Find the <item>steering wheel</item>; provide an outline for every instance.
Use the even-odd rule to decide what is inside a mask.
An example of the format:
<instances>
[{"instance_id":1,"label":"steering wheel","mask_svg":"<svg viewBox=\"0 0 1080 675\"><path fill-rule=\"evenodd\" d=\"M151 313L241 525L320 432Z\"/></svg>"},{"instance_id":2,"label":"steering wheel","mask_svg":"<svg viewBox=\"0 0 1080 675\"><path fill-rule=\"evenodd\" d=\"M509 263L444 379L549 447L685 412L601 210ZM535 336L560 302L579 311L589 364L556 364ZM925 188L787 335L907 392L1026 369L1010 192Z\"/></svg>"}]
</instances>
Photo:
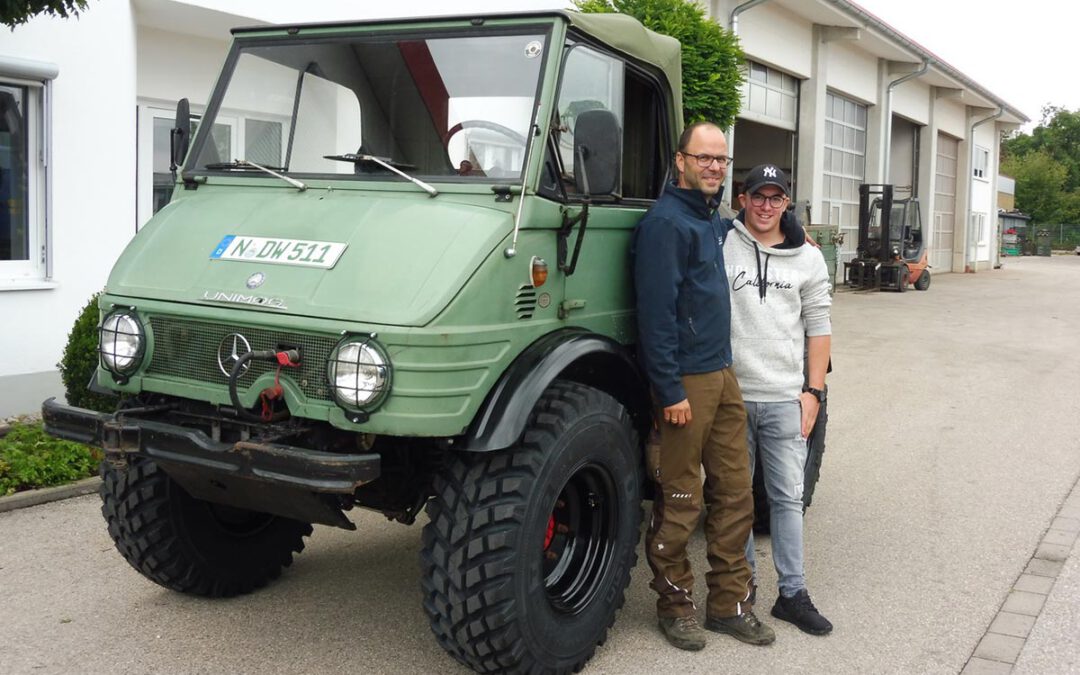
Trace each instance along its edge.
<instances>
[{"instance_id":1,"label":"steering wheel","mask_svg":"<svg viewBox=\"0 0 1080 675\"><path fill-rule=\"evenodd\" d=\"M527 143L527 139L521 134L505 126L498 123L485 120L465 120L456 124L447 131L444 136L444 143L448 148L450 140L455 134L464 129L474 128L490 130L501 134L521 145L523 148Z\"/></svg>"}]
</instances>

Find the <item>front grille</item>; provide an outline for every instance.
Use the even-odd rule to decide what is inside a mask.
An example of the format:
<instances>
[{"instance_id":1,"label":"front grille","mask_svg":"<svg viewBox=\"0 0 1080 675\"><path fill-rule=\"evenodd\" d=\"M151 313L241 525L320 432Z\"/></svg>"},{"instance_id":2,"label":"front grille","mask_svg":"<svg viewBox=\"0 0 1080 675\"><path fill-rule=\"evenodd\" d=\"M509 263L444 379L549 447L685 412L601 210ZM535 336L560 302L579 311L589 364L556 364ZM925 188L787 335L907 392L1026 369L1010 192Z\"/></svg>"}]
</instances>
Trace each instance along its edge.
<instances>
[{"instance_id":1,"label":"front grille","mask_svg":"<svg viewBox=\"0 0 1080 675\"><path fill-rule=\"evenodd\" d=\"M295 382L309 399L331 401L326 379L326 362L339 338L329 336L310 335L242 326L237 326L165 316L151 316L150 323L154 338L154 351L147 371L147 375L158 375L211 384L227 385L228 377L220 370L218 362L218 348L226 337L234 333L244 336L253 351L297 347L301 353L301 366L297 368L282 368L282 375ZM239 378L238 383L242 389L248 388L258 376L276 369L276 365L261 361L252 361L248 370Z\"/></svg>"}]
</instances>

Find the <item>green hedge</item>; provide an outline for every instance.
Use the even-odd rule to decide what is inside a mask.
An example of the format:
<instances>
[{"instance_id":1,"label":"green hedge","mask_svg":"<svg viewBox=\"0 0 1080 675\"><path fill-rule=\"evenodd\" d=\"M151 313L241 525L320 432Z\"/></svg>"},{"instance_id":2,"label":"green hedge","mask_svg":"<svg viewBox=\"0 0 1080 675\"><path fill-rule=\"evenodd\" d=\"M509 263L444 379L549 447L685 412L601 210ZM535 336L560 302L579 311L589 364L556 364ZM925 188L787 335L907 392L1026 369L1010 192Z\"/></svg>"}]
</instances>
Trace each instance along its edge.
<instances>
[{"instance_id":1,"label":"green hedge","mask_svg":"<svg viewBox=\"0 0 1080 675\"><path fill-rule=\"evenodd\" d=\"M732 126L741 106L741 87L743 76L740 66L744 61L744 55L737 36L706 16L703 7L693 0L574 0L578 11L593 13L619 12L632 16L652 30L679 40L682 46L682 67L684 119L687 124L706 119L726 129Z\"/></svg>"},{"instance_id":2,"label":"green hedge","mask_svg":"<svg viewBox=\"0 0 1080 675\"><path fill-rule=\"evenodd\" d=\"M98 450L73 442L56 439L45 434L40 423L28 423L16 422L5 436L0 439L0 496L6 496L19 491L65 484L95 475L103 454Z\"/></svg>"}]
</instances>

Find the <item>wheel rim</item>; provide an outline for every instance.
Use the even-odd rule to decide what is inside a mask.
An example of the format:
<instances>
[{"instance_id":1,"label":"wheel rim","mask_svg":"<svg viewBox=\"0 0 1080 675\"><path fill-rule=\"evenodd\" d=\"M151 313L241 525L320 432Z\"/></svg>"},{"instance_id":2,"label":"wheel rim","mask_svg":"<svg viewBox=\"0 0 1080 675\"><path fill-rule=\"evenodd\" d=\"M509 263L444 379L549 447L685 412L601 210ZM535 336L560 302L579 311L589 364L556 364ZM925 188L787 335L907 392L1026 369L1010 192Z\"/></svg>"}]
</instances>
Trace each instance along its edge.
<instances>
[{"instance_id":1,"label":"wheel rim","mask_svg":"<svg viewBox=\"0 0 1080 675\"><path fill-rule=\"evenodd\" d=\"M543 544L542 559L545 591L551 607L560 613L575 614L586 608L599 590L601 581L610 566L615 545L618 510L618 501L614 483L607 471L596 465L586 465L575 472L562 489L549 516Z\"/></svg>"}]
</instances>

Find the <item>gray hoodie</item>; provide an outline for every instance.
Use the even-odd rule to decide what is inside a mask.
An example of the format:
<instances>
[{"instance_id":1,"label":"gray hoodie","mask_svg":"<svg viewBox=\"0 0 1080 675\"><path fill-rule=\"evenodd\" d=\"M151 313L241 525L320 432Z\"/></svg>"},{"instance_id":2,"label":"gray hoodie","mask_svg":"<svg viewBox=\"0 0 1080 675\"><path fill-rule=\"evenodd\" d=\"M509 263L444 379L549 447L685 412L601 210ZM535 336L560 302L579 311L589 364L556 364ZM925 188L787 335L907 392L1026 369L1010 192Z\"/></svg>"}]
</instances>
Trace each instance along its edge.
<instances>
[{"instance_id":1,"label":"gray hoodie","mask_svg":"<svg viewBox=\"0 0 1080 675\"><path fill-rule=\"evenodd\" d=\"M738 218L730 221L733 228L724 243L724 258L731 291L731 338L735 369L744 400L756 402L772 402L797 400L804 384L804 337L831 335L829 280L826 264L820 251L806 242L802 228L789 212L785 212L780 225L791 247L773 248L760 245Z\"/></svg>"}]
</instances>

